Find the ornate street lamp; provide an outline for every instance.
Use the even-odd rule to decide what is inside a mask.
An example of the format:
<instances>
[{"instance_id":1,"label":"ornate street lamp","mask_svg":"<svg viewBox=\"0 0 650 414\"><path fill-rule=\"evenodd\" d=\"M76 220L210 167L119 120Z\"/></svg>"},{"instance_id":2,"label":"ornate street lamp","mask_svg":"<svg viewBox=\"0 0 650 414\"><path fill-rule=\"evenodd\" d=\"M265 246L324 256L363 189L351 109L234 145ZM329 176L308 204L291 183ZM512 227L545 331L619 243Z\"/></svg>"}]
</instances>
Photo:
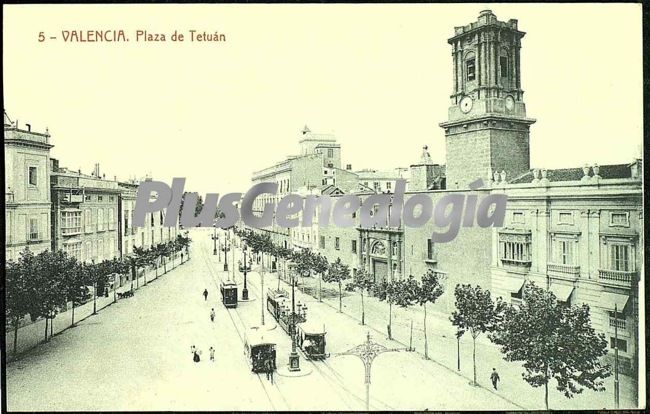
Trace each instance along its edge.
<instances>
[{"instance_id":1,"label":"ornate street lamp","mask_svg":"<svg viewBox=\"0 0 650 414\"><path fill-rule=\"evenodd\" d=\"M291 270L291 274L292 297L291 302L292 306L291 317L291 327L292 349L289 358L289 371L300 371L299 356L297 352L296 335L296 322L295 299L295 271Z\"/></svg>"},{"instance_id":2,"label":"ornate street lamp","mask_svg":"<svg viewBox=\"0 0 650 414\"><path fill-rule=\"evenodd\" d=\"M224 240L224 244L223 248L224 254L224 267L223 269L224 271L228 271L228 264L227 257L227 253L230 249L229 243L229 237L228 233L226 233L226 237ZM228 274L228 280L229 278L229 272Z\"/></svg>"},{"instance_id":3,"label":"ornate street lamp","mask_svg":"<svg viewBox=\"0 0 650 414\"><path fill-rule=\"evenodd\" d=\"M381 353L399 351L404 350L401 348L388 348L371 341L369 332L368 331L366 342L351 349L345 352L337 354L337 356L346 355L353 355L359 357L364 364L365 372L366 398L366 410L370 410L370 398L371 368L373 360Z\"/></svg>"},{"instance_id":4,"label":"ornate street lamp","mask_svg":"<svg viewBox=\"0 0 650 414\"><path fill-rule=\"evenodd\" d=\"M243 269L244 277L244 285L242 291L242 300L248 300L247 278L247 262L246 258L247 250L247 246L245 243L243 246L244 265Z\"/></svg>"},{"instance_id":5,"label":"ornate street lamp","mask_svg":"<svg viewBox=\"0 0 650 414\"><path fill-rule=\"evenodd\" d=\"M217 229L216 223L213 225L214 229L214 233L212 237L214 243L213 254L213 255L217 255L218 253L217 246L217 242L218 238L216 229Z\"/></svg>"}]
</instances>

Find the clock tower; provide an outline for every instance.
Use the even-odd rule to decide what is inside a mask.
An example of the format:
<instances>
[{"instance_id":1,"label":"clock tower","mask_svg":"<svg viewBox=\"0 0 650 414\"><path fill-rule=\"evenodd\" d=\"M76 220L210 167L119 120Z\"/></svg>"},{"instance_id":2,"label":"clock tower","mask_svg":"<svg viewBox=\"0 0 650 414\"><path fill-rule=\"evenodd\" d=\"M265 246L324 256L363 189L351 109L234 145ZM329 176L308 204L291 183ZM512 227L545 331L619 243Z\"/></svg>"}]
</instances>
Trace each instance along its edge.
<instances>
[{"instance_id":1,"label":"clock tower","mask_svg":"<svg viewBox=\"0 0 650 414\"><path fill-rule=\"evenodd\" d=\"M446 142L446 188L451 189L467 188L469 183L479 178L487 182L495 172L506 172L506 182L530 169L529 142L529 127L536 120L527 118L520 78L520 52L521 40L525 34L517 29L517 20L511 19L507 22L498 21L495 15L489 10L483 10L476 21L466 26L455 27L455 35L447 41L452 47L453 69L453 91L447 121L439 124L445 130Z\"/></svg>"}]
</instances>

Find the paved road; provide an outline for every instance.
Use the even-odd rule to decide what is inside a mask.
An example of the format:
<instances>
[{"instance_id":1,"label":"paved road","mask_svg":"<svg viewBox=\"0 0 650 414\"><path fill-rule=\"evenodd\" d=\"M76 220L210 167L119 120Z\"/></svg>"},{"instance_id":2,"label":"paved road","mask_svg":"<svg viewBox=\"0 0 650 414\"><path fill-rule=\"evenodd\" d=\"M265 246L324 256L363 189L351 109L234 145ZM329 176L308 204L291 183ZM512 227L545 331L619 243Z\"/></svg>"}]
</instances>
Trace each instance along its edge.
<instances>
[{"instance_id":1,"label":"paved road","mask_svg":"<svg viewBox=\"0 0 650 414\"><path fill-rule=\"evenodd\" d=\"M241 303L236 310L227 310L220 304L217 286L219 280L225 277L222 266L212 254L210 232L198 228L190 234L194 242L190 261L139 290L133 298L122 300L34 349L7 367L8 410L362 410L366 407L362 363L353 357L333 355L361 343L369 331L376 341L391 346L382 336L329 306L302 294L297 297L309 305L309 319L323 322L327 326L328 350L333 356L324 362L302 361L304 369L312 373L302 377L284 377L276 375L274 385L250 371L243 350L242 335L248 327L260 325L262 309L261 274L252 272L248 281L252 301ZM417 353L395 352L378 357L372 368L371 409L385 410L460 409L493 409L512 410L518 407L487 390L468 386L465 378L441 365L425 361ZM278 344L278 368L288 363L290 340L282 329L277 327L264 333ZM202 350L202 362L194 364L190 350L192 344ZM278 285L274 274L265 274L265 287ZM216 362L209 362L208 349L212 345L217 351ZM210 322L209 313L214 306L217 315L215 322ZM267 326L276 325L267 312L264 319ZM211 292L205 302L202 293L206 287ZM241 275L236 274L237 281L241 283Z\"/></svg>"}]
</instances>

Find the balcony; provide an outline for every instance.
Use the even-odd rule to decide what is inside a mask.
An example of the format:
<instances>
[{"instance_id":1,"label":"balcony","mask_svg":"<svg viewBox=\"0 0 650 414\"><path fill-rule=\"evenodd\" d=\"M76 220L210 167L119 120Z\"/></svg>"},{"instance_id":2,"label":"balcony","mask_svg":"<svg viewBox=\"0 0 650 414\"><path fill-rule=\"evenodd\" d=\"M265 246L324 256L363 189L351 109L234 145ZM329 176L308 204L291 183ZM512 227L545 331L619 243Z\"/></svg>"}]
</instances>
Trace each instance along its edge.
<instances>
[{"instance_id":1,"label":"balcony","mask_svg":"<svg viewBox=\"0 0 650 414\"><path fill-rule=\"evenodd\" d=\"M531 260L524 259L518 260L520 259L515 259L501 258L501 261L503 265L513 266L518 267L530 267L531 265Z\"/></svg>"},{"instance_id":2,"label":"balcony","mask_svg":"<svg viewBox=\"0 0 650 414\"><path fill-rule=\"evenodd\" d=\"M80 226L78 227L62 227L61 230L63 236L69 236L78 235L82 233L82 230Z\"/></svg>"},{"instance_id":3,"label":"balcony","mask_svg":"<svg viewBox=\"0 0 650 414\"><path fill-rule=\"evenodd\" d=\"M626 320L624 319L615 318L610 316L609 319L609 326L613 328L624 329L622 330L626 329Z\"/></svg>"},{"instance_id":4,"label":"balcony","mask_svg":"<svg viewBox=\"0 0 650 414\"><path fill-rule=\"evenodd\" d=\"M562 278L562 277L577 278L580 274L580 266L570 265L551 263L547 263L547 273L552 276L556 276Z\"/></svg>"},{"instance_id":5,"label":"balcony","mask_svg":"<svg viewBox=\"0 0 650 414\"><path fill-rule=\"evenodd\" d=\"M630 287L633 277L635 277L636 273L635 271L629 271L609 270L599 269L599 278L602 284L603 283L619 286L625 286Z\"/></svg>"}]
</instances>

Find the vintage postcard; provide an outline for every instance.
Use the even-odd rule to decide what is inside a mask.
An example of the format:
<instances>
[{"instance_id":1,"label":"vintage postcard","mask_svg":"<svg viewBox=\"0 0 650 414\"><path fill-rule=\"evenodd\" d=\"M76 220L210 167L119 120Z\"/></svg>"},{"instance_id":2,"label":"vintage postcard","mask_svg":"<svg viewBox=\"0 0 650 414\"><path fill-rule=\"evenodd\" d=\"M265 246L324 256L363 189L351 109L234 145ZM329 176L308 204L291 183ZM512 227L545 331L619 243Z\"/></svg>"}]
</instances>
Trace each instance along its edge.
<instances>
[{"instance_id":1,"label":"vintage postcard","mask_svg":"<svg viewBox=\"0 0 650 414\"><path fill-rule=\"evenodd\" d=\"M3 6L5 309L3 408L9 411L423 411L622 410L646 407L643 152L643 12L641 3L527 4L239 4L11 4Z\"/></svg>"}]
</instances>

